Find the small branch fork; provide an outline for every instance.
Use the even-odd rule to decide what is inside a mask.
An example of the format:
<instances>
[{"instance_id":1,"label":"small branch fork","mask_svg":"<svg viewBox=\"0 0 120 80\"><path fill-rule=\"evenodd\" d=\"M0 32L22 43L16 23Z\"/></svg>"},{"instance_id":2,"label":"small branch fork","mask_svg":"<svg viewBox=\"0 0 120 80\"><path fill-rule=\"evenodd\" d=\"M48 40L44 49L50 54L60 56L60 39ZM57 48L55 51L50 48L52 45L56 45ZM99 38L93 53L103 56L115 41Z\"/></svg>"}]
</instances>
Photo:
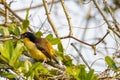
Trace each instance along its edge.
<instances>
[{"instance_id":1,"label":"small branch fork","mask_svg":"<svg viewBox=\"0 0 120 80\"><path fill-rule=\"evenodd\" d=\"M96 45L97 45L105 39L106 37L110 32L111 31L107 30L106 34L97 42L94 44L90 44L81 40L76 38L77 37L72 36L68 36L70 35L63 37L59 38L61 39L71 38L81 43L91 47L93 48L95 55L96 53Z\"/></svg>"}]
</instances>

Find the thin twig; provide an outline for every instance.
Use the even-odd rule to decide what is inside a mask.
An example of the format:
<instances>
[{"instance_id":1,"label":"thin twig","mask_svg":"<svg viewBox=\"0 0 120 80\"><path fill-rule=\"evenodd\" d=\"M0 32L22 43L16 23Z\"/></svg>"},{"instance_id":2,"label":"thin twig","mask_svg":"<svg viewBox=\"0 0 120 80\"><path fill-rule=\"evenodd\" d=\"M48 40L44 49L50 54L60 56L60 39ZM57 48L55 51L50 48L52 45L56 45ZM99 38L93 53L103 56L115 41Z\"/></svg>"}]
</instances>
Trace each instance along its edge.
<instances>
[{"instance_id":1,"label":"thin twig","mask_svg":"<svg viewBox=\"0 0 120 80\"><path fill-rule=\"evenodd\" d=\"M114 23L117 30L118 31L120 31L120 29L119 24L115 18L113 13L111 9L108 5L106 0L103 0L103 2L108 10L112 18Z\"/></svg>"},{"instance_id":2,"label":"thin twig","mask_svg":"<svg viewBox=\"0 0 120 80\"><path fill-rule=\"evenodd\" d=\"M6 8L17 18L22 22L25 20L23 19L14 12L5 1L6 0L2 0L2 3L5 7ZM35 32L30 28L29 26L29 30L32 32Z\"/></svg>"},{"instance_id":3,"label":"thin twig","mask_svg":"<svg viewBox=\"0 0 120 80\"><path fill-rule=\"evenodd\" d=\"M72 26L71 19L66 8L65 3L64 5L64 0L60 0L62 6L67 19L69 27L70 32L69 33L70 36L73 35L72 30Z\"/></svg>"},{"instance_id":4,"label":"thin twig","mask_svg":"<svg viewBox=\"0 0 120 80\"><path fill-rule=\"evenodd\" d=\"M9 13L9 12L7 8L5 6L5 24L8 24L9 16L8 17ZM4 6L6 5L5 3Z\"/></svg>"},{"instance_id":5,"label":"thin twig","mask_svg":"<svg viewBox=\"0 0 120 80\"><path fill-rule=\"evenodd\" d=\"M43 7L43 4L39 4L34 6L31 6L30 10L31 9L35 9L41 7ZM21 9L17 9L13 11L18 12L26 11L26 10L30 8L23 8ZM54 4L59 3L57 2L61 2L58 0L53 2L55 3ZM53 4L52 2L53 1L49 2L48 1L48 5Z\"/></svg>"},{"instance_id":6,"label":"thin twig","mask_svg":"<svg viewBox=\"0 0 120 80\"><path fill-rule=\"evenodd\" d=\"M14 16L9 13L8 18L9 16L9 20L10 20L14 23L16 23L16 25L20 26L20 23L18 19ZM4 17L6 16L5 10L1 9L0 10L0 15ZM8 24L13 24L9 22L10 23L4 24L2 25L4 26L11 26Z\"/></svg>"},{"instance_id":7,"label":"thin twig","mask_svg":"<svg viewBox=\"0 0 120 80\"><path fill-rule=\"evenodd\" d=\"M23 19L16 14L8 5L5 1L6 0L2 0L2 2L7 9L17 18L21 21L23 21Z\"/></svg>"},{"instance_id":8,"label":"thin twig","mask_svg":"<svg viewBox=\"0 0 120 80\"><path fill-rule=\"evenodd\" d=\"M93 63L89 66L91 67L99 60L105 60L102 58L100 58L92 62Z\"/></svg>"},{"instance_id":9,"label":"thin twig","mask_svg":"<svg viewBox=\"0 0 120 80\"><path fill-rule=\"evenodd\" d=\"M71 43L71 44L78 53L81 58L88 68L90 70L91 69L87 62L81 53L80 51L79 53L79 51L73 43Z\"/></svg>"},{"instance_id":10,"label":"thin twig","mask_svg":"<svg viewBox=\"0 0 120 80\"><path fill-rule=\"evenodd\" d=\"M93 45L83 41L73 36L68 36L70 35L59 38L61 39L71 38L79 42L89 46L92 47Z\"/></svg>"},{"instance_id":11,"label":"thin twig","mask_svg":"<svg viewBox=\"0 0 120 80\"><path fill-rule=\"evenodd\" d=\"M46 0L43 0L43 4L45 9L48 20L48 21L50 24L57 38L58 36L59 38L57 30L54 23L53 22L50 16L50 15L47 2Z\"/></svg>"},{"instance_id":12,"label":"thin twig","mask_svg":"<svg viewBox=\"0 0 120 80\"><path fill-rule=\"evenodd\" d=\"M97 45L104 40L104 39L110 32L108 29L106 33L103 37L104 38L102 38L96 43L93 45Z\"/></svg>"},{"instance_id":13,"label":"thin twig","mask_svg":"<svg viewBox=\"0 0 120 80\"><path fill-rule=\"evenodd\" d=\"M97 0L92 0L94 4L100 13L107 24L109 29L113 31L119 38L120 36L120 35L114 28L113 29L111 24L110 26L110 24L103 12L98 5L96 1Z\"/></svg>"}]
</instances>

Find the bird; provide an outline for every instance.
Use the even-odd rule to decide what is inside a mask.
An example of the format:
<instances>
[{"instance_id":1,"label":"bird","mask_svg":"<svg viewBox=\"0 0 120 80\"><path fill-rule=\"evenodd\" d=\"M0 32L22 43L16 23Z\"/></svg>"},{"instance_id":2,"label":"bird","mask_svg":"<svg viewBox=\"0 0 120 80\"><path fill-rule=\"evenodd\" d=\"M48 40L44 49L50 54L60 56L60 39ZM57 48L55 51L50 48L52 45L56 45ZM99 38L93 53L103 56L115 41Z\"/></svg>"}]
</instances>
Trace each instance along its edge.
<instances>
[{"instance_id":1,"label":"bird","mask_svg":"<svg viewBox=\"0 0 120 80\"><path fill-rule=\"evenodd\" d=\"M35 36L32 32L26 32L22 34L21 35L22 40L23 38L23 43L24 43L27 49L30 54L30 56L34 59L38 61L47 61L45 62L49 61L53 61L58 64L59 64L59 60L55 53L55 51L50 42L45 38L40 38L42 37L39 38Z\"/></svg>"}]
</instances>

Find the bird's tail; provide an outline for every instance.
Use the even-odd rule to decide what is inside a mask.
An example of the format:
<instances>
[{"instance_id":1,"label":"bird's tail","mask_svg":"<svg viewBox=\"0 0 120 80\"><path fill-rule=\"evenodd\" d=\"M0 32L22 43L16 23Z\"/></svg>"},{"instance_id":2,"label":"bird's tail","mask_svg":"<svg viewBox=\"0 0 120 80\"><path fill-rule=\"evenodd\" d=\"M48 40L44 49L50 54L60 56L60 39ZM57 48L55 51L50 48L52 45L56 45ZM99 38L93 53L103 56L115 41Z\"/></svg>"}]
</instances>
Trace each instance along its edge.
<instances>
[{"instance_id":1,"label":"bird's tail","mask_svg":"<svg viewBox=\"0 0 120 80\"><path fill-rule=\"evenodd\" d=\"M54 60L57 64L62 65L62 64L56 55L55 54L53 58Z\"/></svg>"}]
</instances>

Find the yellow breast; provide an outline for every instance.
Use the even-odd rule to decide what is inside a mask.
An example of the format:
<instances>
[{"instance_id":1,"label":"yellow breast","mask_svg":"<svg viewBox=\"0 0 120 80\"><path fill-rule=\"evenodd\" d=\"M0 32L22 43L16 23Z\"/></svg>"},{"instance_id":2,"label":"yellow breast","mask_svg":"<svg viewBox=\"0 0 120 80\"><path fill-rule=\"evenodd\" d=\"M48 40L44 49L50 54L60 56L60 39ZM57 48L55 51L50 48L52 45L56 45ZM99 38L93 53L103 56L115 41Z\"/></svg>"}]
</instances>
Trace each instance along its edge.
<instances>
[{"instance_id":1,"label":"yellow breast","mask_svg":"<svg viewBox=\"0 0 120 80\"><path fill-rule=\"evenodd\" d=\"M47 60L48 59L36 46L36 45L27 38L26 39L25 37L23 41L31 56L33 58L36 60Z\"/></svg>"}]
</instances>

